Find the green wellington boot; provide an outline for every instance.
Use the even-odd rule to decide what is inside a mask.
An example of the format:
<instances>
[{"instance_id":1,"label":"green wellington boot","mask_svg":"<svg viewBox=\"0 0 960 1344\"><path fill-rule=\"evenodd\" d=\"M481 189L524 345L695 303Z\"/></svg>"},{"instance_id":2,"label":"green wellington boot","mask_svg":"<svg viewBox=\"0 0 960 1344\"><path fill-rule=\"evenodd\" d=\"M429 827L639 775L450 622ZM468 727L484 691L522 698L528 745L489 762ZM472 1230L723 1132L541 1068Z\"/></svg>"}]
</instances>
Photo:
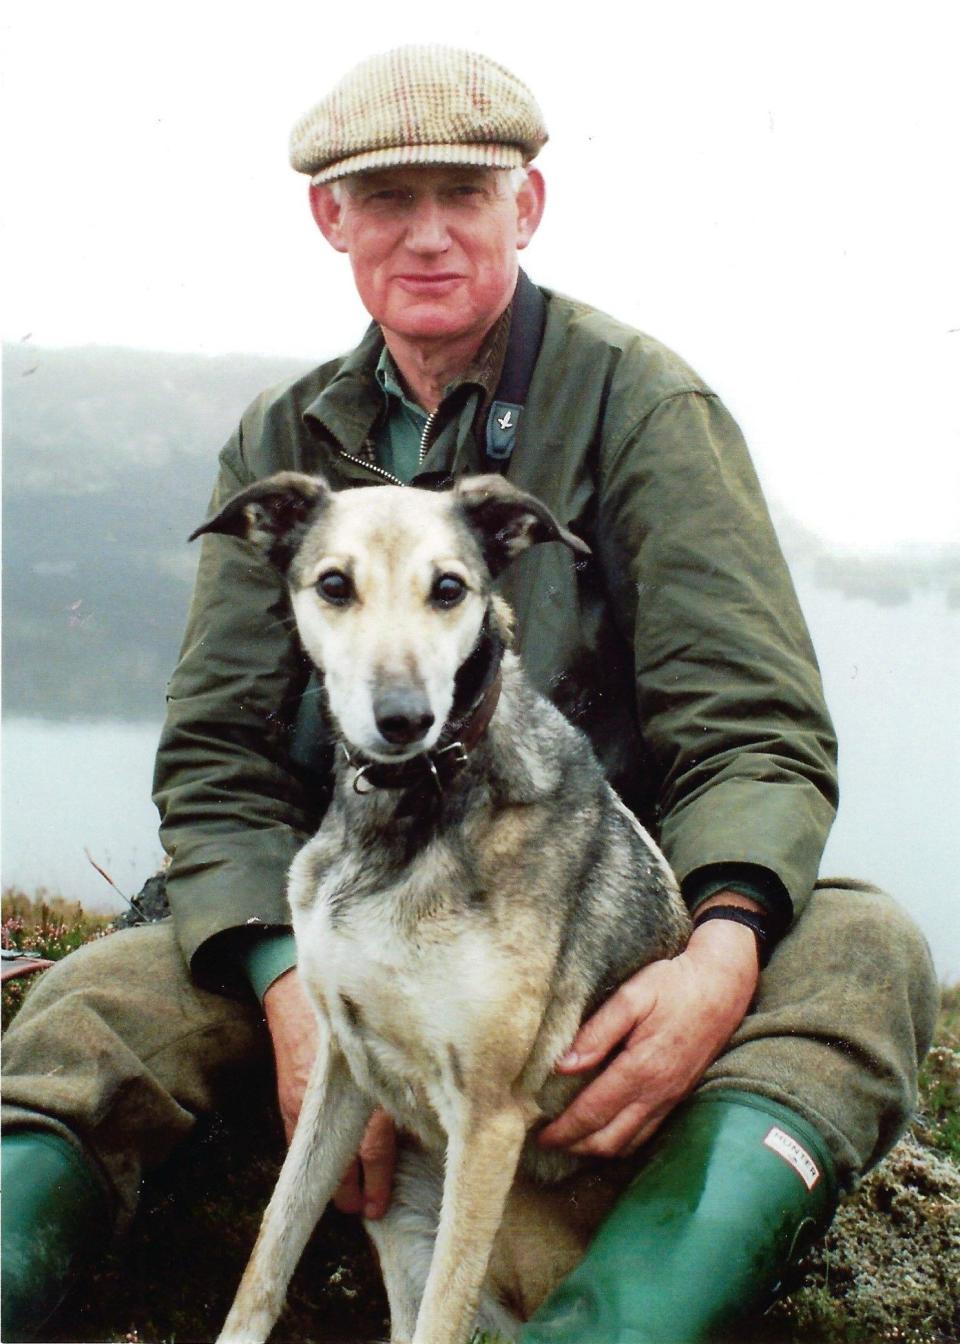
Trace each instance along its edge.
<instances>
[{"instance_id":1,"label":"green wellington boot","mask_svg":"<svg viewBox=\"0 0 960 1344\"><path fill-rule=\"evenodd\" d=\"M64 1139L48 1131L32 1130L5 1134L2 1140L2 1319L0 1335L5 1344L15 1344L33 1339L64 1297L74 1265L107 1245L111 1224L108 1198L104 1187L76 1149Z\"/></svg>"},{"instance_id":2,"label":"green wellington boot","mask_svg":"<svg viewBox=\"0 0 960 1344\"><path fill-rule=\"evenodd\" d=\"M830 1223L838 1197L832 1161L821 1137L795 1112L756 1094L726 1090L707 1093L686 1104L651 1143L649 1159L617 1204L579 1265L558 1287L520 1333L520 1344L688 1344L731 1339L726 1328L749 1312L763 1309L776 1297L785 1269Z\"/></svg>"}]
</instances>

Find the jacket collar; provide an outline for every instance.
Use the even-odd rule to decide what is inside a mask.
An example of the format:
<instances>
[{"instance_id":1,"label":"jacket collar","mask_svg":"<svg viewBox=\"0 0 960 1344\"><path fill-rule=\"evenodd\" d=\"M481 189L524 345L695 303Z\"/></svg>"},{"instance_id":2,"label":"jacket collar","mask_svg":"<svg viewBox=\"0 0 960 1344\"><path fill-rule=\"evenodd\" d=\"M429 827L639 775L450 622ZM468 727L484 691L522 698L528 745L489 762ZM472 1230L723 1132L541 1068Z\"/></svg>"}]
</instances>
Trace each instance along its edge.
<instances>
[{"instance_id":1,"label":"jacket collar","mask_svg":"<svg viewBox=\"0 0 960 1344\"><path fill-rule=\"evenodd\" d=\"M344 452L352 456L372 459L372 451L367 448L371 433L382 405L382 394L375 376L376 365L384 345L382 331L376 323L371 323L357 347L346 356L337 372L316 398L307 405L303 412L304 422L317 424L330 435Z\"/></svg>"}]
</instances>

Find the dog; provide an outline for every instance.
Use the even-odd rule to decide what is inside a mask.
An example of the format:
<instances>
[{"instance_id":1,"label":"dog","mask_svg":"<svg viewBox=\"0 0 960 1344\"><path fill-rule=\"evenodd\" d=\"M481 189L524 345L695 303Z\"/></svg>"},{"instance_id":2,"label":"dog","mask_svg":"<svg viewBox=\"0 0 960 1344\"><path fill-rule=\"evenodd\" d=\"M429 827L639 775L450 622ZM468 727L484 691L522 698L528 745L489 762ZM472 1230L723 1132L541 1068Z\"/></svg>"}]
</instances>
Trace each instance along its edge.
<instances>
[{"instance_id":1,"label":"dog","mask_svg":"<svg viewBox=\"0 0 960 1344\"><path fill-rule=\"evenodd\" d=\"M248 486L194 533L224 533L246 539L285 575L302 646L319 671L339 746L332 800L320 828L292 863L288 888L300 975L318 1013L321 1042L290 1148L220 1342L238 1344L267 1339L304 1245L353 1156L375 1105L386 1107L409 1140L388 1215L366 1225L379 1254L391 1312L391 1340L419 1344L463 1344L477 1325L514 1338L521 1318L504 1298L504 1227L517 1234L551 1219L550 1186L575 1178L585 1159L536 1146L536 1131L561 1112L591 1076L559 1076L553 1069L585 1018L643 964L681 952L690 922L668 865L653 841L610 788L585 737L527 683L510 647L512 616L493 584L503 567L534 544L556 541L585 556L590 550L538 501L498 476L467 477L441 491L387 485L335 491L321 478L286 472ZM569 1252L557 1251L545 1278L556 1278L583 1249L583 1234ZM566 1195L558 1221L583 1203Z\"/></svg>"}]
</instances>

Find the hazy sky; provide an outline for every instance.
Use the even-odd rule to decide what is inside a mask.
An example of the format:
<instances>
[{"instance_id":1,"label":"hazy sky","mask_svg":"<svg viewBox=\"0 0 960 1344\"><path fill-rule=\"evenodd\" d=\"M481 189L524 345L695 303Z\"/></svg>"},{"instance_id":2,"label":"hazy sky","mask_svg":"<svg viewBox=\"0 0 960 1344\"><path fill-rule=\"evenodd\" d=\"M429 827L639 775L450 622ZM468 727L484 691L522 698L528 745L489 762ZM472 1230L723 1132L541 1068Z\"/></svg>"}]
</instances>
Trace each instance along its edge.
<instances>
[{"instance_id":1,"label":"hazy sky","mask_svg":"<svg viewBox=\"0 0 960 1344\"><path fill-rule=\"evenodd\" d=\"M540 98L552 139L540 159L550 189L547 217L524 263L535 279L593 302L676 347L722 395L743 424L768 491L811 527L850 549L942 541L956 536L960 485L958 191L957 7L949 3L793 3L549 4L398 4L243 3L31 2L6 8L5 339L47 345L98 343L205 352L254 351L320 358L352 345L365 324L344 260L325 247L306 210L306 182L285 163L291 123L358 59L402 42L432 40L484 49L525 77Z\"/></svg>"}]
</instances>

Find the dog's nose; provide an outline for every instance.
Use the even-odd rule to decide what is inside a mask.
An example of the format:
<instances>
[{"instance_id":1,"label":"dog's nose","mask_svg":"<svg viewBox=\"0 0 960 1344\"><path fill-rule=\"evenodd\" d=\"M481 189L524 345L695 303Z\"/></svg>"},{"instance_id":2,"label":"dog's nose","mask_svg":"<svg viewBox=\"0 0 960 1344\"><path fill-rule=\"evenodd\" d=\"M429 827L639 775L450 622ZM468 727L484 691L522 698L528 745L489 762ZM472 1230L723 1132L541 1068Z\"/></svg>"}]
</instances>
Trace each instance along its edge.
<instances>
[{"instance_id":1,"label":"dog's nose","mask_svg":"<svg viewBox=\"0 0 960 1344\"><path fill-rule=\"evenodd\" d=\"M434 717L422 692L412 689L405 688L384 692L375 700L374 711L377 727L384 740L394 745L407 745L417 742L425 736L434 722Z\"/></svg>"}]
</instances>

